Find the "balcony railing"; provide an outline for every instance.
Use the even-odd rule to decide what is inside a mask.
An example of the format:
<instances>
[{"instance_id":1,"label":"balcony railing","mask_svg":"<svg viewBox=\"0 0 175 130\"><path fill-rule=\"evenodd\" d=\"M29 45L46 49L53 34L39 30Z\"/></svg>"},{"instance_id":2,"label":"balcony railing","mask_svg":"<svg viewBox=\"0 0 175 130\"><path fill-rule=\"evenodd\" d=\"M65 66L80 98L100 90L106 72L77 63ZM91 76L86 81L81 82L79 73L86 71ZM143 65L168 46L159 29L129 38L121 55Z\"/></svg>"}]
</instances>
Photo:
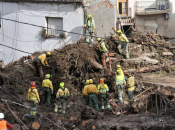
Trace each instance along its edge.
<instances>
[{"instance_id":1,"label":"balcony railing","mask_svg":"<svg viewBox=\"0 0 175 130\"><path fill-rule=\"evenodd\" d=\"M131 8L119 8L118 10L121 18L122 17L131 17L132 12L130 11L132 11Z\"/></svg>"},{"instance_id":2,"label":"balcony railing","mask_svg":"<svg viewBox=\"0 0 175 130\"><path fill-rule=\"evenodd\" d=\"M144 15L157 14L166 13L170 12L170 7L169 0L158 0L154 1L137 1L135 5L136 10L135 14L138 15Z\"/></svg>"}]
</instances>

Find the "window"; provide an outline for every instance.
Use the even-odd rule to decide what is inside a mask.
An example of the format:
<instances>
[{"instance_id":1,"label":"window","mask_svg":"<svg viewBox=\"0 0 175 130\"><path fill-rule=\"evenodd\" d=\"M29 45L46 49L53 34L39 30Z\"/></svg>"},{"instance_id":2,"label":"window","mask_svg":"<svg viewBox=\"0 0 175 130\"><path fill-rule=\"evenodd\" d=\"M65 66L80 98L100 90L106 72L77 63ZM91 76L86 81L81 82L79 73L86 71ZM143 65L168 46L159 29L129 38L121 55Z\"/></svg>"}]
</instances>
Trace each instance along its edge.
<instances>
[{"instance_id":1,"label":"window","mask_svg":"<svg viewBox=\"0 0 175 130\"><path fill-rule=\"evenodd\" d=\"M128 7L127 2L128 4L127 0L118 0L119 15L120 14L122 16L127 16L128 11L127 8L128 10L127 5Z\"/></svg>"},{"instance_id":2,"label":"window","mask_svg":"<svg viewBox=\"0 0 175 130\"><path fill-rule=\"evenodd\" d=\"M47 33L48 35L52 35L59 36L61 32L62 33L61 29L62 31L63 29L63 18L57 17L46 17L47 23ZM59 30L61 31L58 31Z\"/></svg>"}]
</instances>

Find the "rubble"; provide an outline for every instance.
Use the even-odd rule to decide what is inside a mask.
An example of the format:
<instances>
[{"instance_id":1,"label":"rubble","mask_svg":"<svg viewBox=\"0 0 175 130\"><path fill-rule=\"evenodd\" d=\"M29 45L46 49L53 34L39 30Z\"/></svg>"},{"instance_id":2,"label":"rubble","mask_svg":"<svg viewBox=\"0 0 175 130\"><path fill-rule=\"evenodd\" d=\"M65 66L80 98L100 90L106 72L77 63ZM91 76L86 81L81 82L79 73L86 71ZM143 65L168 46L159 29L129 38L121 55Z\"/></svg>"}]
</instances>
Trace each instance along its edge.
<instances>
[{"instance_id":1,"label":"rubble","mask_svg":"<svg viewBox=\"0 0 175 130\"><path fill-rule=\"evenodd\" d=\"M55 95L58 89L60 82L64 81L69 90L70 90L71 96L68 101L68 106L65 115L57 114L53 113L54 105L49 108L39 105L37 109L38 111L61 126L67 129L98 129L102 130L109 129L131 129L128 127L134 128L138 125L140 126L136 128L150 129L154 127L152 125L148 125L150 121L144 123L143 119L140 119L142 122L132 126L132 122L139 122L137 115L129 115L140 113L145 115L145 111L153 113L152 115L157 114L157 107L160 115L174 112L173 98L174 88L162 86L157 84L152 84L142 80L140 73L151 73L157 71L166 71L170 73L174 72L174 64L168 61L174 60L174 51L170 45L168 45L161 35L150 32L147 35L137 31L132 34L133 40L129 45L130 55L131 59L127 60L122 57L117 50L117 43L112 42L109 36L106 40L110 47L109 52L117 52L116 57L110 59L112 72L111 74L109 64L107 64L107 69L103 69L100 60L99 52L95 49L97 44L94 44L92 48L87 45L81 40L78 43L67 45L61 49L56 49L51 52L53 56L48 58L49 67L44 67L44 74L50 73L54 88L54 94L51 98L51 104L55 104ZM26 96L31 81L35 81L41 97L42 99L41 83L43 79L38 77L34 64L34 59L28 60L28 62L23 63L29 57L23 57L18 60L11 63L5 66L1 67L0 82L3 88L24 102L26 102L27 97ZM110 101L113 101L113 112L106 111L103 113L97 112L93 109L85 106L82 94L82 89L84 86L85 80L92 78L97 86L101 77L105 77L105 83L108 84L110 91ZM115 106L116 100L116 95L113 88L115 84L114 80L115 76L114 73L116 69L116 64L120 64L123 70L126 70L135 75L136 82L135 99L133 105L129 106L127 103L127 95L124 99L124 105L119 107ZM58 127L51 123L42 116L37 114L38 121L33 120L25 121L23 120L29 128L36 127L42 129L57 129ZM166 100L167 108L167 113L159 106L152 108L150 106L152 98L155 102L155 95L162 95L162 100ZM5 116L8 121L14 124L18 123L15 119L9 112L5 103L0 101L1 102L0 107L1 111L5 113ZM10 103L10 105L16 114L21 119L25 114L29 113L29 109L23 108ZM1 89L0 92L1 98L16 101L18 100L16 99ZM169 126L164 126L164 130L169 127L173 129L175 127L171 125L171 121L169 122L164 119ZM36 58L43 53L37 52L32 55ZM172 92L168 94L166 88L170 88ZM158 128L160 124L156 124L155 128ZM151 120L151 116L146 119ZM122 119L124 126L120 121ZM159 100L156 104L160 104ZM32 123L34 122L38 122L38 124ZM126 126L125 122L129 122ZM109 58L105 61L108 62ZM173 123L174 120L171 118ZM131 119L130 122L127 121Z\"/></svg>"}]
</instances>

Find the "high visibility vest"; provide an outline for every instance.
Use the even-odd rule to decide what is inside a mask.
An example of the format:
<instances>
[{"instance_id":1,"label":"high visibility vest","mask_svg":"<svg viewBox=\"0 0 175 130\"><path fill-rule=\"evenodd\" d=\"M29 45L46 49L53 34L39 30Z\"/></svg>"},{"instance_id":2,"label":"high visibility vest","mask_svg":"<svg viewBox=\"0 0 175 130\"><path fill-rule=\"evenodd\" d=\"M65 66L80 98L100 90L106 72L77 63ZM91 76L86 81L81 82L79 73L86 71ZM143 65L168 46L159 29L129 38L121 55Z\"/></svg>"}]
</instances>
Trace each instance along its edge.
<instances>
[{"instance_id":1,"label":"high visibility vest","mask_svg":"<svg viewBox=\"0 0 175 130\"><path fill-rule=\"evenodd\" d=\"M38 89L32 88L31 87L28 91L28 100L40 100L39 97L37 90Z\"/></svg>"},{"instance_id":2,"label":"high visibility vest","mask_svg":"<svg viewBox=\"0 0 175 130\"><path fill-rule=\"evenodd\" d=\"M126 34L120 34L122 35L118 36L118 39L123 42L129 42L126 36L124 35Z\"/></svg>"},{"instance_id":3,"label":"high visibility vest","mask_svg":"<svg viewBox=\"0 0 175 130\"><path fill-rule=\"evenodd\" d=\"M134 91L135 87L134 86L134 77L129 77L127 81L127 85L128 91Z\"/></svg>"},{"instance_id":4,"label":"high visibility vest","mask_svg":"<svg viewBox=\"0 0 175 130\"><path fill-rule=\"evenodd\" d=\"M120 75L117 75L116 80L116 85L118 85L122 84L122 85L126 83L124 76Z\"/></svg>"},{"instance_id":5,"label":"high visibility vest","mask_svg":"<svg viewBox=\"0 0 175 130\"><path fill-rule=\"evenodd\" d=\"M99 51L102 52L107 52L108 51L105 45L105 42L101 41L99 47Z\"/></svg>"},{"instance_id":6,"label":"high visibility vest","mask_svg":"<svg viewBox=\"0 0 175 130\"><path fill-rule=\"evenodd\" d=\"M7 126L7 122L5 120L1 120L0 123L0 130L7 130L8 129Z\"/></svg>"},{"instance_id":7,"label":"high visibility vest","mask_svg":"<svg viewBox=\"0 0 175 130\"><path fill-rule=\"evenodd\" d=\"M57 92L56 98L57 96L57 98L61 96L70 96L70 93L68 89L66 87L63 92L63 89L59 88Z\"/></svg>"},{"instance_id":8,"label":"high visibility vest","mask_svg":"<svg viewBox=\"0 0 175 130\"><path fill-rule=\"evenodd\" d=\"M92 19L88 20L90 19L86 19L87 26L90 27L95 27L95 22L93 18Z\"/></svg>"},{"instance_id":9,"label":"high visibility vest","mask_svg":"<svg viewBox=\"0 0 175 130\"><path fill-rule=\"evenodd\" d=\"M107 85L108 84L99 84L98 87L98 92L101 93L105 93L109 91L109 89Z\"/></svg>"}]
</instances>

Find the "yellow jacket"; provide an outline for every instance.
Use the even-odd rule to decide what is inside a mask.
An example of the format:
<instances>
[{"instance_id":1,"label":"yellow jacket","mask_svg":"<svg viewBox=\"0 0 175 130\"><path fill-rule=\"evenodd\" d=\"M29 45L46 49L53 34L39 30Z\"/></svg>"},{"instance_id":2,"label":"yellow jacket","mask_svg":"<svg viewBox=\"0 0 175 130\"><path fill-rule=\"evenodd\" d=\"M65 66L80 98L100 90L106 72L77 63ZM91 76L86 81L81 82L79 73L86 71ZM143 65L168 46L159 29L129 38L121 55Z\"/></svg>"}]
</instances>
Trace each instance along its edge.
<instances>
[{"instance_id":1,"label":"yellow jacket","mask_svg":"<svg viewBox=\"0 0 175 130\"><path fill-rule=\"evenodd\" d=\"M119 85L126 85L125 77L121 75L117 75L116 80L116 86Z\"/></svg>"},{"instance_id":2,"label":"yellow jacket","mask_svg":"<svg viewBox=\"0 0 175 130\"><path fill-rule=\"evenodd\" d=\"M86 90L88 85L85 85L83 91L83 95L86 95Z\"/></svg>"},{"instance_id":3,"label":"yellow jacket","mask_svg":"<svg viewBox=\"0 0 175 130\"><path fill-rule=\"evenodd\" d=\"M56 98L59 98L61 96L70 96L70 93L68 89L66 88L65 88L64 92L62 88L59 88L56 95Z\"/></svg>"},{"instance_id":4,"label":"yellow jacket","mask_svg":"<svg viewBox=\"0 0 175 130\"><path fill-rule=\"evenodd\" d=\"M86 22L85 27L93 27L95 30L95 22L93 18L89 19L86 19Z\"/></svg>"},{"instance_id":5,"label":"yellow jacket","mask_svg":"<svg viewBox=\"0 0 175 130\"><path fill-rule=\"evenodd\" d=\"M124 35L126 34L120 34L122 35L118 35L118 39L124 43L127 42L129 42L126 36Z\"/></svg>"},{"instance_id":6,"label":"yellow jacket","mask_svg":"<svg viewBox=\"0 0 175 130\"><path fill-rule=\"evenodd\" d=\"M87 87L85 91L85 95L88 95L90 93L94 93L98 94L98 92L96 86L94 84L91 84L87 85Z\"/></svg>"},{"instance_id":7,"label":"yellow jacket","mask_svg":"<svg viewBox=\"0 0 175 130\"><path fill-rule=\"evenodd\" d=\"M134 84L135 80L134 82L134 77L129 77L127 80L127 85L128 91L134 91L135 87Z\"/></svg>"},{"instance_id":8,"label":"yellow jacket","mask_svg":"<svg viewBox=\"0 0 175 130\"><path fill-rule=\"evenodd\" d=\"M101 93L107 93L109 90L108 86L106 85L108 84L100 83L98 86L98 92Z\"/></svg>"},{"instance_id":9,"label":"yellow jacket","mask_svg":"<svg viewBox=\"0 0 175 130\"><path fill-rule=\"evenodd\" d=\"M117 69L115 73L117 78L117 72L120 71L121 71L121 75L124 76L123 70L120 68L118 69Z\"/></svg>"},{"instance_id":10,"label":"yellow jacket","mask_svg":"<svg viewBox=\"0 0 175 130\"><path fill-rule=\"evenodd\" d=\"M28 93L28 100L38 100L40 102L39 94L38 93L36 88L29 88Z\"/></svg>"},{"instance_id":11,"label":"yellow jacket","mask_svg":"<svg viewBox=\"0 0 175 130\"><path fill-rule=\"evenodd\" d=\"M99 47L99 51L102 52L107 52L108 51L105 45L105 42L101 41Z\"/></svg>"},{"instance_id":12,"label":"yellow jacket","mask_svg":"<svg viewBox=\"0 0 175 130\"><path fill-rule=\"evenodd\" d=\"M46 54L43 54L38 57L41 61L41 62L43 65L47 65L48 63L47 64Z\"/></svg>"},{"instance_id":13,"label":"yellow jacket","mask_svg":"<svg viewBox=\"0 0 175 130\"><path fill-rule=\"evenodd\" d=\"M42 88L46 87L50 88L53 93L53 87L52 82L48 79L44 79L42 83Z\"/></svg>"}]
</instances>

